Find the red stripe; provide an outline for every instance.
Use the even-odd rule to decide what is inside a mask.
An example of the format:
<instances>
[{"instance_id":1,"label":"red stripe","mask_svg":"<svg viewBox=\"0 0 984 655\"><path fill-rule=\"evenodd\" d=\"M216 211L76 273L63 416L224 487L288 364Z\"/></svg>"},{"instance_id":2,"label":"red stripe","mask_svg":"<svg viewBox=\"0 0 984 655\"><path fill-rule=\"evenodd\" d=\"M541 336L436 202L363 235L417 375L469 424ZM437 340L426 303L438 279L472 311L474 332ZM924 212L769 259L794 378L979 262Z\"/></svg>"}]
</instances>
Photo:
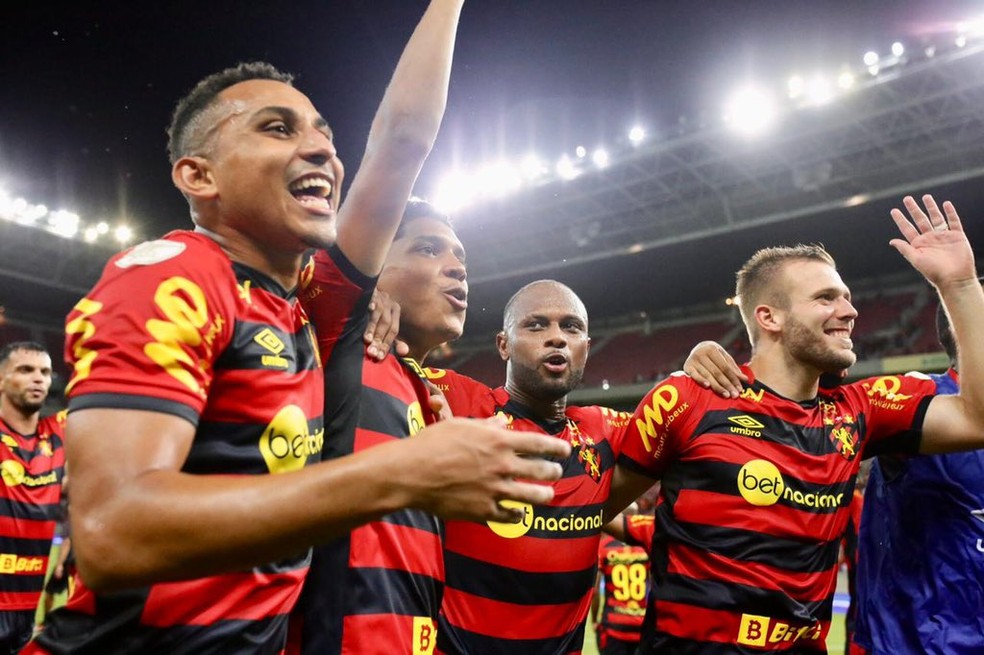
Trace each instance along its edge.
<instances>
[{"instance_id":1,"label":"red stripe","mask_svg":"<svg viewBox=\"0 0 984 655\"><path fill-rule=\"evenodd\" d=\"M393 569L426 575L439 580L444 580L443 552L439 535L411 527L390 524L383 522L375 522L356 529L352 532L349 565L353 567Z\"/></svg>"},{"instance_id":2,"label":"red stripe","mask_svg":"<svg viewBox=\"0 0 984 655\"><path fill-rule=\"evenodd\" d=\"M52 515L61 497L61 486L60 477L56 471L46 471L40 474L26 472L26 475L36 478L46 475L55 474L55 480L40 486L33 487L22 484L11 487L0 485L0 498L4 498L13 503L23 503L34 506L39 505L49 505Z\"/></svg>"},{"instance_id":3,"label":"red stripe","mask_svg":"<svg viewBox=\"0 0 984 655\"><path fill-rule=\"evenodd\" d=\"M28 610L37 608L41 593L40 588L38 591L22 592L0 591L0 611L24 610ZM1 583L3 578L0 578Z\"/></svg>"},{"instance_id":4,"label":"red stripe","mask_svg":"<svg viewBox=\"0 0 984 655\"><path fill-rule=\"evenodd\" d=\"M709 609L665 601L656 601L656 630L681 638L698 641L737 644L774 651L811 649L819 653L826 653L826 636L829 629L829 622L818 622L819 632L807 625L793 625L767 617L759 617Z\"/></svg>"},{"instance_id":5,"label":"red stripe","mask_svg":"<svg viewBox=\"0 0 984 655\"><path fill-rule=\"evenodd\" d=\"M9 537L27 539L52 540L57 522L52 520L46 521L40 521L24 519L16 519L9 517L0 517L0 537Z\"/></svg>"},{"instance_id":6,"label":"red stripe","mask_svg":"<svg viewBox=\"0 0 984 655\"><path fill-rule=\"evenodd\" d=\"M457 628L489 636L507 639L547 639L565 635L579 626L585 619L593 592L590 588L580 600L569 603L531 606L506 603L474 595L449 587L445 589L442 612L450 623Z\"/></svg>"},{"instance_id":7,"label":"red stripe","mask_svg":"<svg viewBox=\"0 0 984 655\"><path fill-rule=\"evenodd\" d=\"M154 585L150 591L141 619L143 625L162 627L182 625L210 625L222 620L259 620L269 617L286 614L293 608L308 568L300 568L287 573L271 574L238 573L187 581Z\"/></svg>"},{"instance_id":8,"label":"red stripe","mask_svg":"<svg viewBox=\"0 0 984 655\"><path fill-rule=\"evenodd\" d=\"M384 433L357 427L353 447L353 452L360 452L381 444L390 442L398 439L398 437Z\"/></svg>"},{"instance_id":9,"label":"red stripe","mask_svg":"<svg viewBox=\"0 0 984 655\"><path fill-rule=\"evenodd\" d=\"M392 655L396 653L429 653L434 649L437 634L436 621L428 617L417 617L389 614L346 615L343 620L343 633L341 653L349 655Z\"/></svg>"},{"instance_id":10,"label":"red stripe","mask_svg":"<svg viewBox=\"0 0 984 655\"><path fill-rule=\"evenodd\" d=\"M449 520L446 524L445 548L449 551L495 565L515 570L543 573L566 573L591 567L597 562L600 537L596 535L576 538L548 539L525 535L517 539L510 539L497 535L485 524Z\"/></svg>"},{"instance_id":11,"label":"red stripe","mask_svg":"<svg viewBox=\"0 0 984 655\"><path fill-rule=\"evenodd\" d=\"M793 571L755 562L733 560L704 550L700 550L678 543L669 545L669 557L668 572L696 579L707 580L717 580L746 585L760 589L780 592L800 601L821 601L831 596L835 590L837 563L826 571L805 573Z\"/></svg>"},{"instance_id":12,"label":"red stripe","mask_svg":"<svg viewBox=\"0 0 984 655\"><path fill-rule=\"evenodd\" d=\"M839 539L845 529L849 515L849 507L842 507L832 513L815 513L799 510L785 505L780 502L769 506L755 506L748 503L740 496L707 491L683 489L674 505L673 513L676 521L741 529L778 537L800 539L813 543L822 543Z\"/></svg>"},{"instance_id":13,"label":"red stripe","mask_svg":"<svg viewBox=\"0 0 984 655\"><path fill-rule=\"evenodd\" d=\"M292 374L263 369L219 370L212 383L221 385L223 393L210 395L208 407L202 416L203 420L236 423L253 422L266 423L283 408L286 399L299 407L309 419L320 416L323 412L323 372L319 370L307 370ZM263 386L264 393L256 393L257 385Z\"/></svg>"}]
</instances>

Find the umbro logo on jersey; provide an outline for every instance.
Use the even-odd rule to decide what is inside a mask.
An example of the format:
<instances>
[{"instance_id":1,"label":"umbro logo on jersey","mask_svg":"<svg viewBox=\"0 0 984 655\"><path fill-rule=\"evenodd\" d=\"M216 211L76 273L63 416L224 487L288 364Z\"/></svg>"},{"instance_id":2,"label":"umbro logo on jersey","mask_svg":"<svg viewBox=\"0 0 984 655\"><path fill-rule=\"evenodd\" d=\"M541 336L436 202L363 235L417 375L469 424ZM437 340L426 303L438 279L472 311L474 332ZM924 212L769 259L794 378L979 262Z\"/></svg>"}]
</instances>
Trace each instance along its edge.
<instances>
[{"instance_id":1,"label":"umbro logo on jersey","mask_svg":"<svg viewBox=\"0 0 984 655\"><path fill-rule=\"evenodd\" d=\"M280 357L280 354L286 347L283 341L269 328L265 328L253 337L253 341L260 345L271 353L270 355L263 355L261 359L262 365L274 368L285 369L289 367L289 363L287 359Z\"/></svg>"},{"instance_id":2,"label":"umbro logo on jersey","mask_svg":"<svg viewBox=\"0 0 984 655\"><path fill-rule=\"evenodd\" d=\"M977 519L983 522L984 522L984 509L981 509L977 510L971 510L971 515L975 517Z\"/></svg>"},{"instance_id":3,"label":"umbro logo on jersey","mask_svg":"<svg viewBox=\"0 0 984 655\"><path fill-rule=\"evenodd\" d=\"M730 431L735 434L744 436L757 437L762 437L762 430L766 427L761 423L752 417L745 415L728 417L728 420L739 427L731 427Z\"/></svg>"}]
</instances>

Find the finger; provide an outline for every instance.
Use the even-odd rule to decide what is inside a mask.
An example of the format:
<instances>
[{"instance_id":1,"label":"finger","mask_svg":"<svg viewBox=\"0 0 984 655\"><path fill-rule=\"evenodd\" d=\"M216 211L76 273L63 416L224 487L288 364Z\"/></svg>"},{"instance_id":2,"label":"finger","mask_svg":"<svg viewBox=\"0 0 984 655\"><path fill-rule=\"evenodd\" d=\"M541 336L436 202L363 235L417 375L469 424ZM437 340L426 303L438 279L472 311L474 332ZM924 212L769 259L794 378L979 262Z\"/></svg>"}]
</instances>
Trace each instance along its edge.
<instances>
[{"instance_id":1,"label":"finger","mask_svg":"<svg viewBox=\"0 0 984 655\"><path fill-rule=\"evenodd\" d=\"M563 468L559 463L538 458L528 458L516 457L513 465L511 477L529 480L533 480L547 482L552 482L560 479L563 474Z\"/></svg>"},{"instance_id":2,"label":"finger","mask_svg":"<svg viewBox=\"0 0 984 655\"><path fill-rule=\"evenodd\" d=\"M364 342L368 345L372 346L375 336L376 328L380 318L380 311L374 303L370 310L369 318L364 335Z\"/></svg>"},{"instance_id":3,"label":"finger","mask_svg":"<svg viewBox=\"0 0 984 655\"><path fill-rule=\"evenodd\" d=\"M395 349L398 356L403 357L407 356L410 351L409 346L404 340L397 339L395 342Z\"/></svg>"},{"instance_id":4,"label":"finger","mask_svg":"<svg viewBox=\"0 0 984 655\"><path fill-rule=\"evenodd\" d=\"M943 210L946 216L947 221L949 225L949 229L955 231L963 231L962 222L953 204L949 201L945 201L943 204Z\"/></svg>"},{"instance_id":5,"label":"finger","mask_svg":"<svg viewBox=\"0 0 984 655\"><path fill-rule=\"evenodd\" d=\"M571 446L568 441L551 436L528 432L518 432L508 431L506 444L518 453L548 457L565 458L571 454Z\"/></svg>"},{"instance_id":6,"label":"finger","mask_svg":"<svg viewBox=\"0 0 984 655\"><path fill-rule=\"evenodd\" d=\"M892 239L889 243L892 247L896 248L903 257L911 264L915 255L915 250L908 242L901 239Z\"/></svg>"},{"instance_id":7,"label":"finger","mask_svg":"<svg viewBox=\"0 0 984 655\"><path fill-rule=\"evenodd\" d=\"M900 209L893 208L890 213L900 232L906 241L910 242L920 234Z\"/></svg>"},{"instance_id":8,"label":"finger","mask_svg":"<svg viewBox=\"0 0 984 655\"><path fill-rule=\"evenodd\" d=\"M710 387L710 380L706 368L702 365L696 362L690 362L689 360L685 363L684 372L700 385L704 387Z\"/></svg>"},{"instance_id":9,"label":"finger","mask_svg":"<svg viewBox=\"0 0 984 655\"><path fill-rule=\"evenodd\" d=\"M525 511L521 508L513 508L505 507L498 503L493 506L492 513L483 519L501 523L506 523L519 524L525 517Z\"/></svg>"},{"instance_id":10,"label":"finger","mask_svg":"<svg viewBox=\"0 0 984 655\"><path fill-rule=\"evenodd\" d=\"M932 195L928 194L923 196L923 201L929 217L930 222L934 229L946 229L947 226L945 218L936 203Z\"/></svg>"},{"instance_id":11,"label":"finger","mask_svg":"<svg viewBox=\"0 0 984 655\"><path fill-rule=\"evenodd\" d=\"M730 390L727 385L723 385L716 379L712 373L702 366L700 366L701 370L701 376L699 380L702 385L718 395L726 398L730 398Z\"/></svg>"},{"instance_id":12,"label":"finger","mask_svg":"<svg viewBox=\"0 0 984 655\"><path fill-rule=\"evenodd\" d=\"M932 229L931 222L918 203L912 196L907 196L903 199L903 203L912 219L913 222L921 233Z\"/></svg>"},{"instance_id":13,"label":"finger","mask_svg":"<svg viewBox=\"0 0 984 655\"><path fill-rule=\"evenodd\" d=\"M734 360L727 352L722 349L713 353L711 361L715 368L712 372L717 378L720 383L740 392L741 388L741 381L745 376Z\"/></svg>"},{"instance_id":14,"label":"finger","mask_svg":"<svg viewBox=\"0 0 984 655\"><path fill-rule=\"evenodd\" d=\"M505 487L502 499L537 505L541 505L549 503L554 497L555 493L552 486L514 480L508 482Z\"/></svg>"}]
</instances>

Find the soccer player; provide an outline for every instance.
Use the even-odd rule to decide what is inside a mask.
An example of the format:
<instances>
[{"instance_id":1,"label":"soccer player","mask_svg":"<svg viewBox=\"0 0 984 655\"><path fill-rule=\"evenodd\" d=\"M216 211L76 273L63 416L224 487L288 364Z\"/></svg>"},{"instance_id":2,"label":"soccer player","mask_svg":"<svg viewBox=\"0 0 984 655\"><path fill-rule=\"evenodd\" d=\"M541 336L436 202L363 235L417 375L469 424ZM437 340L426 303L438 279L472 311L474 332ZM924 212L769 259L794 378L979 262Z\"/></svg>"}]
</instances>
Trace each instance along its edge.
<instances>
[{"instance_id":1,"label":"soccer player","mask_svg":"<svg viewBox=\"0 0 984 655\"><path fill-rule=\"evenodd\" d=\"M42 591L60 498L65 461L63 442L64 417L60 414L41 418L40 414L52 382L52 360L42 345L27 341L9 343L0 350L0 474L4 484L0 486L0 639L0 655L18 653L32 635L35 613Z\"/></svg>"},{"instance_id":2,"label":"soccer player","mask_svg":"<svg viewBox=\"0 0 984 655\"><path fill-rule=\"evenodd\" d=\"M438 651L445 653L579 653L584 640L584 625L592 596L602 523L602 509L607 499L619 438L629 415L601 407L576 407L567 405L567 396L581 381L589 347L587 310L574 292L558 282L543 279L521 288L505 306L502 331L497 335L497 348L506 365L506 385L493 389L452 371L432 370L427 374L442 390L455 416L485 417L502 414L512 429L536 430L572 444L573 452L563 462L565 477L554 485L557 494L551 503L518 503L524 515L520 523L446 521L445 553L446 585L438 631Z\"/></svg>"},{"instance_id":3,"label":"soccer player","mask_svg":"<svg viewBox=\"0 0 984 655\"><path fill-rule=\"evenodd\" d=\"M592 613L595 618L595 632L600 655L633 655L639 644L647 599L650 587L650 568L649 551L652 540L654 517L650 514L624 512L604 526L599 552L598 579L592 606Z\"/></svg>"},{"instance_id":4,"label":"soccer player","mask_svg":"<svg viewBox=\"0 0 984 655\"><path fill-rule=\"evenodd\" d=\"M326 436L324 457L336 458L416 435L425 425L434 422L429 392L419 366L433 349L462 335L467 307L465 252L448 219L425 201L410 200L378 281L378 288L400 306L399 337L410 348L406 359L390 353L380 362L363 355L363 348L343 348L344 343L358 343L366 321L351 321L337 341L326 364L326 379L343 381L361 374L361 397L355 399L329 394L326 399ZM444 577L441 521L434 515L418 509L403 509L353 530L351 534L316 548L299 608L302 612L301 651L308 654L355 653L362 655L433 651ZM334 288L343 282L336 269L319 259L312 286L303 298L320 336L320 322L335 323Z\"/></svg>"},{"instance_id":5,"label":"soccer player","mask_svg":"<svg viewBox=\"0 0 984 655\"><path fill-rule=\"evenodd\" d=\"M936 655L968 655L980 653L984 647L984 451L911 457L883 455L872 461L865 497L858 548L856 616L854 643L874 655L905 653L926 653ZM958 348L946 313L941 305L937 312L937 335L951 363L947 372L930 376L938 394L947 395L959 392Z\"/></svg>"},{"instance_id":6,"label":"soccer player","mask_svg":"<svg viewBox=\"0 0 984 655\"><path fill-rule=\"evenodd\" d=\"M616 469L612 510L627 503L659 477L663 479L653 552L653 590L640 653L744 653L761 650L823 653L831 615L839 547L861 458L888 452L943 452L984 446L984 341L973 329L984 324L984 293L977 282L973 254L953 205L945 202L941 211L927 194L923 209L911 196L903 200L912 222L898 208L891 213L902 235L890 243L937 288L951 316L957 338L962 371L970 370L960 396L936 396L936 384L921 377L889 375L818 391L820 374L844 370L856 361L849 338L857 314L830 255L819 246L771 248L758 251L738 273L739 304L754 350L745 372L749 379L738 399L721 399L683 376L658 382L637 408Z\"/></svg>"},{"instance_id":7,"label":"soccer player","mask_svg":"<svg viewBox=\"0 0 984 655\"><path fill-rule=\"evenodd\" d=\"M410 505L441 515L510 520L517 513L499 505L500 498L542 503L553 496L551 487L519 480L552 480L561 474L558 464L520 455L565 456L570 448L539 435L510 433L493 422L445 421L403 440L330 462L321 462L324 380L314 334L294 292L305 251L332 245L343 171L326 121L285 75L265 64L244 64L206 78L177 106L169 133L173 181L188 200L197 230L176 232L111 258L98 285L68 314L66 354L75 367L69 384L68 453L72 469L72 536L81 582L66 607L56 610L26 652L194 652L276 653L285 646L287 616L300 592L312 543L324 543L367 521ZM433 0L411 37L375 119L360 172L338 217L338 243L352 270L387 249L410 189L440 122L444 99L424 90L434 85L443 93L461 0ZM338 298L349 314L359 291Z\"/></svg>"}]
</instances>

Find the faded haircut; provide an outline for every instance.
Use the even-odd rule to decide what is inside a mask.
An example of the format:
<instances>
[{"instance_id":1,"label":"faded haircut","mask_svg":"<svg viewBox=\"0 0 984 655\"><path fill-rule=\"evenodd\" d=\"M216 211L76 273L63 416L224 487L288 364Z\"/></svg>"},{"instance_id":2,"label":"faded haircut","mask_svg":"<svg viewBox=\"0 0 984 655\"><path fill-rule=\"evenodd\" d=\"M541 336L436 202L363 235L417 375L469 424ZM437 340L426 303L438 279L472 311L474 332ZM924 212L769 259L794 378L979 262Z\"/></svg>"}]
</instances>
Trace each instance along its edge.
<instances>
[{"instance_id":1,"label":"faded haircut","mask_svg":"<svg viewBox=\"0 0 984 655\"><path fill-rule=\"evenodd\" d=\"M759 337L754 315L755 307L761 304L768 304L782 308L788 307L789 298L783 289L773 283L787 262L796 261L816 261L827 264L836 269L836 264L832 256L819 244L798 244L794 246L783 246L760 249L736 272L736 293L739 309L753 347Z\"/></svg>"}]
</instances>

